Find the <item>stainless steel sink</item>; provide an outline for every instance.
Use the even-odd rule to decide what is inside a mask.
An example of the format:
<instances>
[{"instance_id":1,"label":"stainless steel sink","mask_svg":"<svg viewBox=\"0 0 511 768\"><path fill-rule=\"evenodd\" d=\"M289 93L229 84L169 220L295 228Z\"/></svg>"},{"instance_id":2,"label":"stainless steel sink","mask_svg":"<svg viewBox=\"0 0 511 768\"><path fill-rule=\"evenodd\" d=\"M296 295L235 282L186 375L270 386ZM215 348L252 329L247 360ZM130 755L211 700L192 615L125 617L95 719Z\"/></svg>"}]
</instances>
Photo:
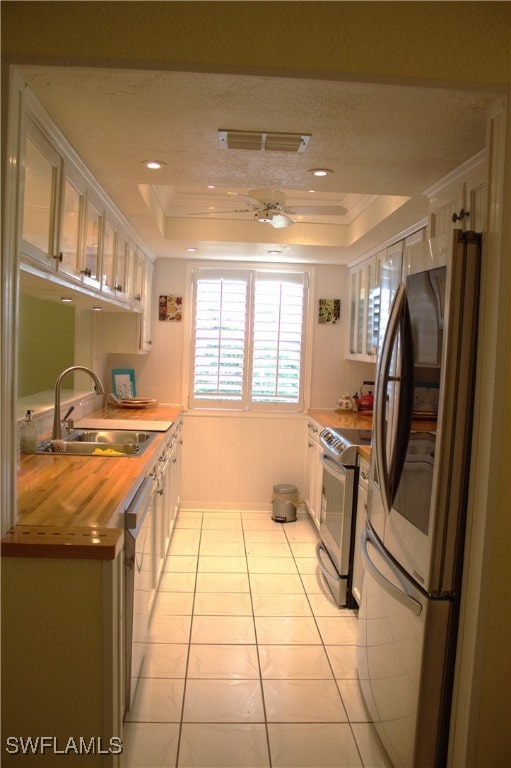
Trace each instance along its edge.
<instances>
[{"instance_id":1,"label":"stainless steel sink","mask_svg":"<svg viewBox=\"0 0 511 768\"><path fill-rule=\"evenodd\" d=\"M51 453L56 454L67 454L91 456L115 457L126 456L140 456L152 442L158 433L154 432L140 432L120 430L95 430L83 431L79 430L65 436L61 439L44 441L38 445L35 452L43 454Z\"/></svg>"},{"instance_id":2,"label":"stainless steel sink","mask_svg":"<svg viewBox=\"0 0 511 768\"><path fill-rule=\"evenodd\" d=\"M97 430L81 431L73 433L68 437L62 438L67 442L87 442L110 443L131 443L139 445L148 441L154 436L154 433L146 432L140 432L120 430Z\"/></svg>"}]
</instances>

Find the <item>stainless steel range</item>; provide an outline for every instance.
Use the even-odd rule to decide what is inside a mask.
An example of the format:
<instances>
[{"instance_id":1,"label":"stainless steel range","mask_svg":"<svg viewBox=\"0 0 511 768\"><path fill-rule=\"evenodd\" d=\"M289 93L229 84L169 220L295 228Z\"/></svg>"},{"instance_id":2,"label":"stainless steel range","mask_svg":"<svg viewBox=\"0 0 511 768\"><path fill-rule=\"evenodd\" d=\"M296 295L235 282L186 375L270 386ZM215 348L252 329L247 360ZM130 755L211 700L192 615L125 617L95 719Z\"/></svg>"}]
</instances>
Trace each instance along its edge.
<instances>
[{"instance_id":1,"label":"stainless steel range","mask_svg":"<svg viewBox=\"0 0 511 768\"><path fill-rule=\"evenodd\" d=\"M323 468L322 501L320 523L320 541L316 548L319 566L327 584L336 602L339 607L358 607L351 591L354 541L356 518L356 493L358 472L357 461L357 446L371 444L371 430L325 428L320 434L320 441L324 449L322 458Z\"/></svg>"}]
</instances>

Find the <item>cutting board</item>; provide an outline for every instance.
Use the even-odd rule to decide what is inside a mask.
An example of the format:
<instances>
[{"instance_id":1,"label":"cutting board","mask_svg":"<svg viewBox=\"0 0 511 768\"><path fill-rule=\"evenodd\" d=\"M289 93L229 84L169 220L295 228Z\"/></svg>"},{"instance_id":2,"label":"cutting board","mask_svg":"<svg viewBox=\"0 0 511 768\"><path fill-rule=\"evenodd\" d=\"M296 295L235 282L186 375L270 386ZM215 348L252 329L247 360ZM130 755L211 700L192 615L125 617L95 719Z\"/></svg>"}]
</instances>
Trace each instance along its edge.
<instances>
[{"instance_id":1,"label":"cutting board","mask_svg":"<svg viewBox=\"0 0 511 768\"><path fill-rule=\"evenodd\" d=\"M130 419L112 419L90 418L84 418L74 424L75 428L80 429L114 429L140 431L152 431L165 432L173 425L173 421Z\"/></svg>"}]
</instances>

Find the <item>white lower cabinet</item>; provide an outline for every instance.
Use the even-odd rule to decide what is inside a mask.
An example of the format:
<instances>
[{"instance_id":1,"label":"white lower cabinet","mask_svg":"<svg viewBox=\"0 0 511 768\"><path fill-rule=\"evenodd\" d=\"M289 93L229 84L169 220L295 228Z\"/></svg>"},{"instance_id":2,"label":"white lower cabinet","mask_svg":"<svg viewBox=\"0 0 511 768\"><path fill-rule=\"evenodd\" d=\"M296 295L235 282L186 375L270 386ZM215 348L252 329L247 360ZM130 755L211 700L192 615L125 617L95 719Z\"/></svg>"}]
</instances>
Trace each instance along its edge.
<instances>
[{"instance_id":1,"label":"white lower cabinet","mask_svg":"<svg viewBox=\"0 0 511 768\"><path fill-rule=\"evenodd\" d=\"M365 459L359 456L359 477L357 503L357 511L353 560L352 591L356 601L360 605L362 586L363 571L361 558L360 543L363 530L365 526L367 513L367 496L369 472L369 462Z\"/></svg>"},{"instance_id":2,"label":"white lower cabinet","mask_svg":"<svg viewBox=\"0 0 511 768\"><path fill-rule=\"evenodd\" d=\"M312 420L308 420L307 445L306 468L306 485L305 500L307 508L315 524L319 528L321 517L322 485L323 469L321 459L323 450L319 441L319 435L321 428L319 424Z\"/></svg>"},{"instance_id":3,"label":"white lower cabinet","mask_svg":"<svg viewBox=\"0 0 511 768\"><path fill-rule=\"evenodd\" d=\"M154 523L153 528L153 570L154 588L158 589L178 510L180 497L180 455L182 422L181 418L167 433L164 445L158 457L154 470L155 477L157 481L153 504Z\"/></svg>"}]
</instances>

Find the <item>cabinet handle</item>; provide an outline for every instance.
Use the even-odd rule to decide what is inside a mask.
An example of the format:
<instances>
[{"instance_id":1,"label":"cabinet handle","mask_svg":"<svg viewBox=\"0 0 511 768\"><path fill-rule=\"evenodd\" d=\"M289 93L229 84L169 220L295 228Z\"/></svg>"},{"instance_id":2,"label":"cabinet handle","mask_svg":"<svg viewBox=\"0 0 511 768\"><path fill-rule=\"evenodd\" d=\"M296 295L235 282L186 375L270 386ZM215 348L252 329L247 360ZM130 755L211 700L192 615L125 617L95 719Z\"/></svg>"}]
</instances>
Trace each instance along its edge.
<instances>
[{"instance_id":1,"label":"cabinet handle","mask_svg":"<svg viewBox=\"0 0 511 768\"><path fill-rule=\"evenodd\" d=\"M455 212L452 216L452 222L455 223L458 221L462 221L465 217L469 217L470 216L470 212L466 211L462 208L460 211L459 215Z\"/></svg>"},{"instance_id":2,"label":"cabinet handle","mask_svg":"<svg viewBox=\"0 0 511 768\"><path fill-rule=\"evenodd\" d=\"M63 260L63 256L62 252L60 252L52 257L56 261L62 262Z\"/></svg>"}]
</instances>

